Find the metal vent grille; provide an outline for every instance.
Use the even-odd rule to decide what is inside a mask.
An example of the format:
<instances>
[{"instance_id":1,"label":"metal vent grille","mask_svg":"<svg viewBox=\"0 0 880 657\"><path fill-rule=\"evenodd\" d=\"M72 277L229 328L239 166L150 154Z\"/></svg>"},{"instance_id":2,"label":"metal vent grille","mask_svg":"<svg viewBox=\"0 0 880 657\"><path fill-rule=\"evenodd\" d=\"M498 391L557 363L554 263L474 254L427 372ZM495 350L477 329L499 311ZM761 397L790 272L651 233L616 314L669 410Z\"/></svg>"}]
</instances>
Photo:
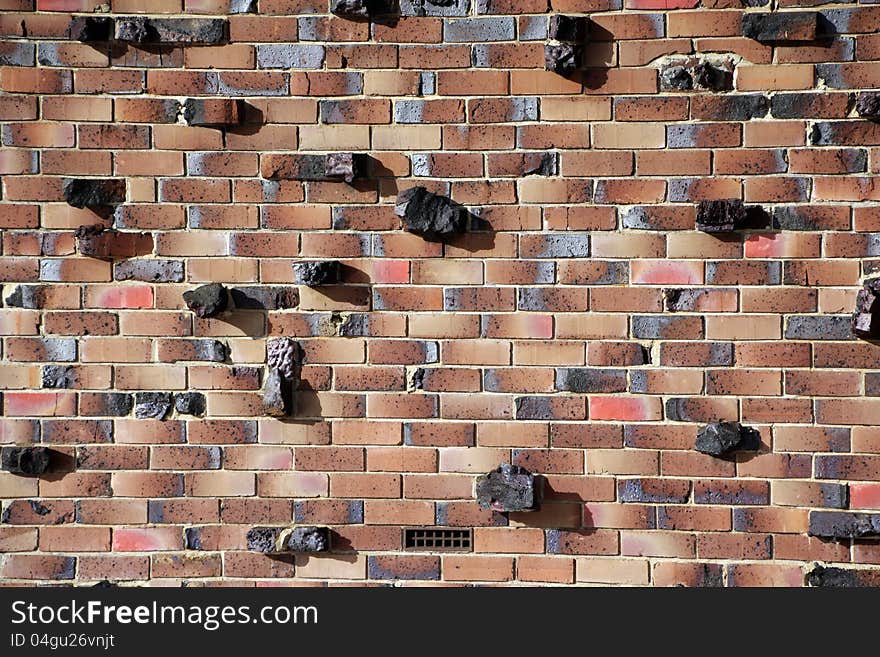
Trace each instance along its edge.
<instances>
[{"instance_id":1,"label":"metal vent grille","mask_svg":"<svg viewBox=\"0 0 880 657\"><path fill-rule=\"evenodd\" d=\"M466 551L472 548L472 529L410 528L406 528L404 532L404 545L406 549L441 550L453 550Z\"/></svg>"}]
</instances>

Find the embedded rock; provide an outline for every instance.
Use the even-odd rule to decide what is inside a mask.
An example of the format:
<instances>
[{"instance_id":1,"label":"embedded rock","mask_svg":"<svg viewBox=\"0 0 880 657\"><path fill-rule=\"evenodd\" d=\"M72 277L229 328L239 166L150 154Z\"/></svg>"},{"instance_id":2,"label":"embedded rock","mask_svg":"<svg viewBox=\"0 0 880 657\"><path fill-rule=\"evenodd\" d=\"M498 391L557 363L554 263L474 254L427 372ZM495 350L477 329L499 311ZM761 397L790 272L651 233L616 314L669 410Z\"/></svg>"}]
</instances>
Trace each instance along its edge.
<instances>
[{"instance_id":1,"label":"embedded rock","mask_svg":"<svg viewBox=\"0 0 880 657\"><path fill-rule=\"evenodd\" d=\"M292 180L333 182L343 180L349 184L356 178L363 176L366 168L366 155L344 152L325 154L267 154L262 159L261 175L266 179L275 180Z\"/></svg>"},{"instance_id":2,"label":"embedded rock","mask_svg":"<svg viewBox=\"0 0 880 657\"><path fill-rule=\"evenodd\" d=\"M174 400L174 406L176 411L181 414L196 416L203 416L206 412L206 400L204 394L195 392L188 392L175 395Z\"/></svg>"},{"instance_id":3,"label":"embedded rock","mask_svg":"<svg viewBox=\"0 0 880 657\"><path fill-rule=\"evenodd\" d=\"M302 349L298 342L288 337L270 339L267 343L267 366L271 369L278 369L285 378L292 380L296 377L296 373L302 359Z\"/></svg>"},{"instance_id":4,"label":"embedded rock","mask_svg":"<svg viewBox=\"0 0 880 657\"><path fill-rule=\"evenodd\" d=\"M136 418L143 419L153 418L152 419L164 420L170 412L172 407L172 394L161 392L140 392L136 394L135 409Z\"/></svg>"},{"instance_id":5,"label":"embedded rock","mask_svg":"<svg viewBox=\"0 0 880 657\"><path fill-rule=\"evenodd\" d=\"M864 281L862 289L857 294L855 307L852 317L852 332L855 336L870 338L880 335L880 318L874 319L879 315L880 305L878 301L880 297L880 276Z\"/></svg>"},{"instance_id":6,"label":"embedded rock","mask_svg":"<svg viewBox=\"0 0 880 657\"><path fill-rule=\"evenodd\" d=\"M191 126L200 126L213 127L238 125L241 121L244 114L242 101L235 99L198 99L190 98L183 103L183 112L186 123Z\"/></svg>"},{"instance_id":7,"label":"embedded rock","mask_svg":"<svg viewBox=\"0 0 880 657\"><path fill-rule=\"evenodd\" d=\"M222 284L216 283L211 283L183 293L183 298L188 308L195 313L197 317L204 318L213 317L227 309L228 301L228 293L226 288Z\"/></svg>"},{"instance_id":8,"label":"embedded rock","mask_svg":"<svg viewBox=\"0 0 880 657\"><path fill-rule=\"evenodd\" d=\"M735 451L748 450L757 450L760 445L760 435L758 431L749 427L742 426L739 422L713 422L703 427L699 430L695 444L695 449L700 452L714 456L725 456Z\"/></svg>"},{"instance_id":9,"label":"embedded rock","mask_svg":"<svg viewBox=\"0 0 880 657\"><path fill-rule=\"evenodd\" d=\"M65 178L62 183L62 191L65 201L70 205L77 208L110 206L124 203L126 199L126 181L122 179L80 178Z\"/></svg>"},{"instance_id":10,"label":"embedded rock","mask_svg":"<svg viewBox=\"0 0 880 657\"><path fill-rule=\"evenodd\" d=\"M554 72L558 74L566 76L571 74L579 67L581 58L581 47L570 44L547 44L545 47L545 70Z\"/></svg>"},{"instance_id":11,"label":"embedded rock","mask_svg":"<svg viewBox=\"0 0 880 657\"><path fill-rule=\"evenodd\" d=\"M764 12L756 13L751 12L742 14L742 32L743 36L762 42L811 41L817 39L818 27L818 12Z\"/></svg>"},{"instance_id":12,"label":"embedded rock","mask_svg":"<svg viewBox=\"0 0 880 657\"><path fill-rule=\"evenodd\" d=\"M330 533L328 527L308 526L294 527L282 540L283 546L285 550L293 552L321 552L329 550L330 544Z\"/></svg>"},{"instance_id":13,"label":"embedded rock","mask_svg":"<svg viewBox=\"0 0 880 657\"><path fill-rule=\"evenodd\" d=\"M714 63L698 57L678 58L672 60L660 70L659 78L661 91L687 91L694 90L727 91L733 89L733 63L729 61Z\"/></svg>"},{"instance_id":14,"label":"embedded rock","mask_svg":"<svg viewBox=\"0 0 880 657\"><path fill-rule=\"evenodd\" d=\"M228 22L224 19L200 18L152 18L136 16L132 17L117 17L115 25L115 38L119 41L143 44L220 44L226 41Z\"/></svg>"},{"instance_id":15,"label":"embedded rock","mask_svg":"<svg viewBox=\"0 0 880 657\"><path fill-rule=\"evenodd\" d=\"M68 389L73 387L76 382L76 371L73 366L67 365L45 365L42 371L42 387L54 389Z\"/></svg>"},{"instance_id":16,"label":"embedded rock","mask_svg":"<svg viewBox=\"0 0 880 657\"><path fill-rule=\"evenodd\" d=\"M692 78L695 86L699 88L715 91L724 91L731 90L733 86L733 72L724 68L715 66L707 62L701 62L693 68Z\"/></svg>"},{"instance_id":17,"label":"embedded rock","mask_svg":"<svg viewBox=\"0 0 880 657\"><path fill-rule=\"evenodd\" d=\"M692 89L693 85L693 79L690 71L685 66L677 65L664 67L660 73L660 84L661 90L679 90L684 91Z\"/></svg>"},{"instance_id":18,"label":"embedded rock","mask_svg":"<svg viewBox=\"0 0 880 657\"><path fill-rule=\"evenodd\" d=\"M106 42L112 39L114 26L113 20L109 17L87 16L78 16L71 19L68 29L68 34L70 39L82 42Z\"/></svg>"},{"instance_id":19,"label":"embedded rock","mask_svg":"<svg viewBox=\"0 0 880 657\"><path fill-rule=\"evenodd\" d=\"M880 586L880 571L876 570L856 569L833 567L827 567L817 564L806 576L806 582L808 586L815 587L838 588L874 587Z\"/></svg>"},{"instance_id":20,"label":"embedded rock","mask_svg":"<svg viewBox=\"0 0 880 657\"><path fill-rule=\"evenodd\" d=\"M268 554L276 552L276 547L277 541L284 528L276 527L254 527L246 533L247 550Z\"/></svg>"},{"instance_id":21,"label":"embedded rock","mask_svg":"<svg viewBox=\"0 0 880 657\"><path fill-rule=\"evenodd\" d=\"M298 262L293 264L294 277L294 283L311 287L317 286L338 284L340 280L341 269L339 261L306 261L304 262Z\"/></svg>"},{"instance_id":22,"label":"embedded rock","mask_svg":"<svg viewBox=\"0 0 880 657\"><path fill-rule=\"evenodd\" d=\"M145 17L139 17L121 17L117 19L115 23L114 38L118 41L134 43L143 43L153 41L155 36L149 25L149 20Z\"/></svg>"},{"instance_id":23,"label":"embedded rock","mask_svg":"<svg viewBox=\"0 0 880 657\"><path fill-rule=\"evenodd\" d=\"M861 92L858 95L855 107L859 116L866 118L875 120L880 119L880 92Z\"/></svg>"},{"instance_id":24,"label":"embedded rock","mask_svg":"<svg viewBox=\"0 0 880 657\"><path fill-rule=\"evenodd\" d=\"M331 153L326 156L325 167L325 177L332 179L341 179L350 184L361 172L363 159L360 155L356 155L352 153Z\"/></svg>"},{"instance_id":25,"label":"embedded rock","mask_svg":"<svg viewBox=\"0 0 880 657\"><path fill-rule=\"evenodd\" d=\"M534 511L540 507L541 489L541 480L524 468L520 466L504 463L496 469L477 478L476 487L477 500L481 508L502 512Z\"/></svg>"},{"instance_id":26,"label":"embedded rock","mask_svg":"<svg viewBox=\"0 0 880 657\"><path fill-rule=\"evenodd\" d=\"M391 0L332 0L330 8L331 13L340 17L355 20L370 20L372 17L393 15L397 13L396 3Z\"/></svg>"},{"instance_id":27,"label":"embedded rock","mask_svg":"<svg viewBox=\"0 0 880 657\"><path fill-rule=\"evenodd\" d=\"M278 369L270 368L264 382L262 397L264 411L267 415L277 417L283 417L289 414L289 383Z\"/></svg>"},{"instance_id":28,"label":"embedded rock","mask_svg":"<svg viewBox=\"0 0 880 657\"><path fill-rule=\"evenodd\" d=\"M809 518L809 535L828 538L845 539L880 536L880 513L876 514L830 511L811 511Z\"/></svg>"},{"instance_id":29,"label":"embedded rock","mask_svg":"<svg viewBox=\"0 0 880 657\"><path fill-rule=\"evenodd\" d=\"M466 208L446 197L429 192L426 188L420 186L403 191L398 196L394 214L404 219L404 226L407 231L420 235L428 239L438 239L466 232L470 223L471 215Z\"/></svg>"},{"instance_id":30,"label":"embedded rock","mask_svg":"<svg viewBox=\"0 0 880 657\"><path fill-rule=\"evenodd\" d=\"M5 446L0 451L0 464L4 470L12 474L31 476L39 476L48 470L50 463L50 450L44 447Z\"/></svg>"},{"instance_id":31,"label":"embedded rock","mask_svg":"<svg viewBox=\"0 0 880 657\"><path fill-rule=\"evenodd\" d=\"M548 37L552 39L560 41L582 42L586 41L588 29L588 19L585 17L579 17L557 14L550 17Z\"/></svg>"},{"instance_id":32,"label":"embedded rock","mask_svg":"<svg viewBox=\"0 0 880 657\"><path fill-rule=\"evenodd\" d=\"M728 232L733 231L742 226L747 221L747 211L741 200L736 199L715 200L701 201L697 210L696 223L696 229L705 232Z\"/></svg>"}]
</instances>

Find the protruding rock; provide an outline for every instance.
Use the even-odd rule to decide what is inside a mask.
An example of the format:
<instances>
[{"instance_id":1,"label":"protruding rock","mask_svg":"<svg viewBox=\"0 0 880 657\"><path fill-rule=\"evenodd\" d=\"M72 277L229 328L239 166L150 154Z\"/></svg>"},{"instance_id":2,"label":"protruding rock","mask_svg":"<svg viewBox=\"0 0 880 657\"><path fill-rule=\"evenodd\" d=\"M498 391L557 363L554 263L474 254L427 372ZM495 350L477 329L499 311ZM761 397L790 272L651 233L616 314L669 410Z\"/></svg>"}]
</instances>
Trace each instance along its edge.
<instances>
[{"instance_id":1,"label":"protruding rock","mask_svg":"<svg viewBox=\"0 0 880 657\"><path fill-rule=\"evenodd\" d=\"M302 261L293 264L294 278L294 283L311 287L326 285L331 285L339 283L341 276L341 267L339 261Z\"/></svg>"},{"instance_id":2,"label":"protruding rock","mask_svg":"<svg viewBox=\"0 0 880 657\"><path fill-rule=\"evenodd\" d=\"M747 219L747 210L740 199L723 199L701 201L697 210L696 223L696 229L705 232L728 232L733 231L743 226Z\"/></svg>"},{"instance_id":3,"label":"protruding rock","mask_svg":"<svg viewBox=\"0 0 880 657\"><path fill-rule=\"evenodd\" d=\"M852 317L852 333L859 337L872 338L880 336L880 298L880 276L864 281L862 289L857 294L855 307Z\"/></svg>"},{"instance_id":4,"label":"protruding rock","mask_svg":"<svg viewBox=\"0 0 880 657\"><path fill-rule=\"evenodd\" d=\"M175 395L174 400L174 406L176 411L181 414L196 416L203 416L206 412L206 400L203 393L195 392L188 392Z\"/></svg>"},{"instance_id":5,"label":"protruding rock","mask_svg":"<svg viewBox=\"0 0 880 657\"><path fill-rule=\"evenodd\" d=\"M164 392L140 392L136 394L135 409L135 414L138 419L153 419L164 420L170 413L172 406L172 394Z\"/></svg>"},{"instance_id":6,"label":"protruding rock","mask_svg":"<svg viewBox=\"0 0 880 657\"><path fill-rule=\"evenodd\" d=\"M12 474L31 476L39 476L48 470L50 463L50 450L44 447L28 446L5 446L0 451L0 462L2 469Z\"/></svg>"},{"instance_id":7,"label":"protruding rock","mask_svg":"<svg viewBox=\"0 0 880 657\"><path fill-rule=\"evenodd\" d=\"M264 411L267 415L275 417L282 417L289 414L290 406L290 401L289 384L278 368L269 368L263 386L262 398Z\"/></svg>"},{"instance_id":8,"label":"protruding rock","mask_svg":"<svg viewBox=\"0 0 880 657\"><path fill-rule=\"evenodd\" d=\"M198 318L205 318L213 317L227 309L228 301L228 291L222 284L216 283L211 283L183 293L183 298L188 308L194 312Z\"/></svg>"},{"instance_id":9,"label":"protruding rock","mask_svg":"<svg viewBox=\"0 0 880 657\"><path fill-rule=\"evenodd\" d=\"M477 500L481 508L502 512L534 511L540 507L541 497L542 480L520 466L504 463L496 469L477 478L476 489Z\"/></svg>"},{"instance_id":10,"label":"protruding rock","mask_svg":"<svg viewBox=\"0 0 880 657\"><path fill-rule=\"evenodd\" d=\"M738 422L713 422L701 428L697 434L695 449L700 452L714 456L725 456L735 451L750 450L757 450L760 446L760 435L758 431L752 428L743 426Z\"/></svg>"},{"instance_id":11,"label":"protruding rock","mask_svg":"<svg viewBox=\"0 0 880 657\"><path fill-rule=\"evenodd\" d=\"M48 287L41 285L16 285L4 299L5 304L10 307L16 307L28 309L42 309L48 293Z\"/></svg>"},{"instance_id":12,"label":"protruding rock","mask_svg":"<svg viewBox=\"0 0 880 657\"><path fill-rule=\"evenodd\" d=\"M320 154L268 154L262 157L261 174L264 178L274 180L327 181L325 182L344 181L350 183L355 179L364 175L366 167L366 155L347 152L340 153Z\"/></svg>"},{"instance_id":13,"label":"protruding rock","mask_svg":"<svg viewBox=\"0 0 880 657\"><path fill-rule=\"evenodd\" d=\"M694 85L697 88L715 91L724 91L731 90L733 86L733 75L732 71L712 64L708 62L701 62L693 67L693 73L692 73Z\"/></svg>"},{"instance_id":14,"label":"protruding rock","mask_svg":"<svg viewBox=\"0 0 880 657\"><path fill-rule=\"evenodd\" d=\"M880 587L880 570L874 569L870 570L849 568L828 567L817 564L806 576L806 582L808 586L815 587L838 588Z\"/></svg>"},{"instance_id":15,"label":"protruding rock","mask_svg":"<svg viewBox=\"0 0 880 657\"><path fill-rule=\"evenodd\" d=\"M582 50L581 46L565 43L559 44L545 44L545 69L556 73L565 76L571 75L580 66Z\"/></svg>"},{"instance_id":16,"label":"protruding rock","mask_svg":"<svg viewBox=\"0 0 880 657\"><path fill-rule=\"evenodd\" d=\"M325 174L328 178L335 179L341 179L350 184L361 172L362 167L362 156L351 153L331 153L326 156L325 167Z\"/></svg>"},{"instance_id":17,"label":"protruding rock","mask_svg":"<svg viewBox=\"0 0 880 657\"><path fill-rule=\"evenodd\" d=\"M710 61L701 57L680 57L669 60L660 70L659 78L661 91L688 91L693 90L728 91L733 88L733 75L734 65L732 61L726 60Z\"/></svg>"},{"instance_id":18,"label":"protruding rock","mask_svg":"<svg viewBox=\"0 0 880 657\"><path fill-rule=\"evenodd\" d=\"M148 18L141 16L134 16L132 17L121 17L116 20L115 25L114 37L118 41L134 43L143 43L155 41L155 34L150 28Z\"/></svg>"},{"instance_id":19,"label":"protruding rock","mask_svg":"<svg viewBox=\"0 0 880 657\"><path fill-rule=\"evenodd\" d=\"M580 16L569 16L556 14L550 17L548 34L549 38L560 41L567 41L580 43L585 41L587 37L588 27L588 18Z\"/></svg>"},{"instance_id":20,"label":"protruding rock","mask_svg":"<svg viewBox=\"0 0 880 657\"><path fill-rule=\"evenodd\" d=\"M117 17L115 24L115 38L119 41L142 44L220 44L226 41L229 23L224 19L204 18L151 18L139 16Z\"/></svg>"},{"instance_id":21,"label":"protruding rock","mask_svg":"<svg viewBox=\"0 0 880 657\"><path fill-rule=\"evenodd\" d=\"M184 119L189 126L199 126L214 127L239 125L243 117L242 101L235 99L190 98L184 102L183 107Z\"/></svg>"},{"instance_id":22,"label":"protruding rock","mask_svg":"<svg viewBox=\"0 0 880 657\"><path fill-rule=\"evenodd\" d=\"M818 12L747 12L742 15L742 32L743 36L763 42L814 41L818 34Z\"/></svg>"},{"instance_id":23,"label":"protruding rock","mask_svg":"<svg viewBox=\"0 0 880 657\"><path fill-rule=\"evenodd\" d=\"M114 20L108 17L96 16L77 16L72 18L68 28L68 34L70 39L82 42L107 42L113 38L114 28Z\"/></svg>"},{"instance_id":24,"label":"protruding rock","mask_svg":"<svg viewBox=\"0 0 880 657\"><path fill-rule=\"evenodd\" d=\"M124 179L81 178L65 178L62 183L62 191L65 201L70 205L77 208L94 207L101 207L117 205L126 202L126 183Z\"/></svg>"},{"instance_id":25,"label":"protruding rock","mask_svg":"<svg viewBox=\"0 0 880 657\"><path fill-rule=\"evenodd\" d=\"M391 0L332 0L330 8L331 13L340 17L349 19L366 21L376 17L385 16L394 16L397 12L397 4Z\"/></svg>"},{"instance_id":26,"label":"protruding rock","mask_svg":"<svg viewBox=\"0 0 880 657\"><path fill-rule=\"evenodd\" d=\"M289 337L281 337L270 339L267 343L267 367L280 370L283 376L291 380L295 378L302 359L302 349L299 343L295 340Z\"/></svg>"},{"instance_id":27,"label":"protruding rock","mask_svg":"<svg viewBox=\"0 0 880 657\"><path fill-rule=\"evenodd\" d=\"M693 88L693 78L689 69L682 65L672 65L662 69L659 77L661 90L673 90L686 91Z\"/></svg>"},{"instance_id":28,"label":"protruding rock","mask_svg":"<svg viewBox=\"0 0 880 657\"><path fill-rule=\"evenodd\" d=\"M880 536L880 512L875 514L832 511L811 511L809 518L809 535L828 538L845 539Z\"/></svg>"},{"instance_id":29,"label":"protruding rock","mask_svg":"<svg viewBox=\"0 0 880 657\"><path fill-rule=\"evenodd\" d=\"M293 528L282 537L281 541L284 549L291 552L322 552L330 550L330 533L328 527L310 526L301 526Z\"/></svg>"},{"instance_id":30,"label":"protruding rock","mask_svg":"<svg viewBox=\"0 0 880 657\"><path fill-rule=\"evenodd\" d=\"M880 120L880 92L872 92L859 92L855 107L859 116L874 120Z\"/></svg>"},{"instance_id":31,"label":"protruding rock","mask_svg":"<svg viewBox=\"0 0 880 657\"><path fill-rule=\"evenodd\" d=\"M246 533L247 550L268 554L277 552L277 541L284 528L280 527L254 527Z\"/></svg>"},{"instance_id":32,"label":"protruding rock","mask_svg":"<svg viewBox=\"0 0 880 657\"><path fill-rule=\"evenodd\" d=\"M429 192L426 188L419 186L403 191L398 196L394 214L404 219L404 226L407 231L420 235L428 239L440 239L466 232L469 227L472 216L466 208L446 197Z\"/></svg>"}]
</instances>

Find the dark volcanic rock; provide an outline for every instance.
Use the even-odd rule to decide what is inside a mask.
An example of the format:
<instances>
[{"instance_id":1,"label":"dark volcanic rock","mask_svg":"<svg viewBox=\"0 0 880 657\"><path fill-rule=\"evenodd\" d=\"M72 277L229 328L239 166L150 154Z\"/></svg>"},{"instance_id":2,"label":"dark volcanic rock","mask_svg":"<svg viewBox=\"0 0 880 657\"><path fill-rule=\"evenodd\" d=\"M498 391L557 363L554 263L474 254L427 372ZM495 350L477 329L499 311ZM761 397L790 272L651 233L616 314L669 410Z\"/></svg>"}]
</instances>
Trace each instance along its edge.
<instances>
[{"instance_id":1,"label":"dark volcanic rock","mask_svg":"<svg viewBox=\"0 0 880 657\"><path fill-rule=\"evenodd\" d=\"M757 450L760 446L760 435L758 431L752 428L743 426L738 422L713 422L701 428L697 434L695 449L700 452L714 456L724 456L734 451L749 450Z\"/></svg>"},{"instance_id":2,"label":"dark volcanic rock","mask_svg":"<svg viewBox=\"0 0 880 657\"><path fill-rule=\"evenodd\" d=\"M855 107L859 116L871 119L880 119L880 92L859 92Z\"/></svg>"},{"instance_id":3,"label":"dark volcanic rock","mask_svg":"<svg viewBox=\"0 0 880 657\"><path fill-rule=\"evenodd\" d=\"M254 527L248 531L246 535L247 547L248 550L267 554L276 552L276 543L278 538L283 530L281 527Z\"/></svg>"},{"instance_id":4,"label":"dark volcanic rock","mask_svg":"<svg viewBox=\"0 0 880 657\"><path fill-rule=\"evenodd\" d=\"M337 284L340 281L341 269L339 261L304 261L293 263L294 279L294 283L311 287L316 286Z\"/></svg>"},{"instance_id":5,"label":"dark volcanic rock","mask_svg":"<svg viewBox=\"0 0 880 657\"><path fill-rule=\"evenodd\" d=\"M269 369L264 382L262 397L264 411L267 415L277 417L283 417L289 414L290 404L290 384L277 368Z\"/></svg>"},{"instance_id":6,"label":"dark volcanic rock","mask_svg":"<svg viewBox=\"0 0 880 657\"><path fill-rule=\"evenodd\" d=\"M267 366L271 369L278 369L285 378L293 380L302 361L302 349L299 343L293 339L288 337L272 338L267 343Z\"/></svg>"},{"instance_id":7,"label":"dark volcanic rock","mask_svg":"<svg viewBox=\"0 0 880 657\"><path fill-rule=\"evenodd\" d=\"M124 203L126 199L126 183L124 179L76 178L64 178L62 185L62 190L65 201L70 205L77 208L110 206Z\"/></svg>"},{"instance_id":8,"label":"dark volcanic rock","mask_svg":"<svg viewBox=\"0 0 880 657\"><path fill-rule=\"evenodd\" d=\"M47 388L70 389L76 384L76 371L73 366L67 365L44 365L42 372L42 387Z\"/></svg>"},{"instance_id":9,"label":"dark volcanic rock","mask_svg":"<svg viewBox=\"0 0 880 657\"><path fill-rule=\"evenodd\" d=\"M685 91L693 88L693 78L690 70L686 67L682 65L668 66L662 69L659 75L661 90L676 90Z\"/></svg>"},{"instance_id":10,"label":"dark volcanic rock","mask_svg":"<svg viewBox=\"0 0 880 657\"><path fill-rule=\"evenodd\" d=\"M331 153L326 156L325 165L325 176L330 179L341 179L350 184L355 178L363 175L364 167L364 158L361 154L345 153Z\"/></svg>"},{"instance_id":11,"label":"dark volcanic rock","mask_svg":"<svg viewBox=\"0 0 880 657\"><path fill-rule=\"evenodd\" d=\"M731 90L733 86L733 73L723 68L717 67L707 62L703 62L696 65L693 70L693 80L696 86L705 89L716 91L724 91Z\"/></svg>"},{"instance_id":12,"label":"dark volcanic rock","mask_svg":"<svg viewBox=\"0 0 880 657\"><path fill-rule=\"evenodd\" d=\"M113 21L110 17L87 16L78 16L71 19L68 29L68 34L70 39L82 42L106 42L112 39L113 33Z\"/></svg>"},{"instance_id":13,"label":"dark volcanic rock","mask_svg":"<svg viewBox=\"0 0 880 657\"><path fill-rule=\"evenodd\" d=\"M549 38L561 41L583 42L587 39L588 23L587 17L579 17L557 14L550 17L549 28L548 34Z\"/></svg>"},{"instance_id":14,"label":"dark volcanic rock","mask_svg":"<svg viewBox=\"0 0 880 657\"><path fill-rule=\"evenodd\" d=\"M554 72L561 75L566 76L572 74L580 65L582 47L570 44L564 43L562 44L549 44L545 45L545 70Z\"/></svg>"},{"instance_id":15,"label":"dark volcanic rock","mask_svg":"<svg viewBox=\"0 0 880 657\"><path fill-rule=\"evenodd\" d=\"M867 587L880 587L880 570L853 569L834 567L826 567L818 564L806 575L806 583L812 587L846 588Z\"/></svg>"},{"instance_id":16,"label":"dark volcanic rock","mask_svg":"<svg viewBox=\"0 0 880 657\"><path fill-rule=\"evenodd\" d=\"M178 393L174 398L174 406L176 411L181 414L196 416L203 416L206 412L206 400L204 394L196 392Z\"/></svg>"},{"instance_id":17,"label":"dark volcanic rock","mask_svg":"<svg viewBox=\"0 0 880 657\"><path fill-rule=\"evenodd\" d=\"M743 36L762 42L801 41L811 41L817 39L818 27L818 12L750 12L742 14L742 32Z\"/></svg>"},{"instance_id":18,"label":"dark volcanic rock","mask_svg":"<svg viewBox=\"0 0 880 657\"><path fill-rule=\"evenodd\" d=\"M394 15L398 12L397 3L390 0L332 0L330 8L331 13L341 17L356 20L368 20L375 17L382 16L390 16Z\"/></svg>"},{"instance_id":19,"label":"dark volcanic rock","mask_svg":"<svg viewBox=\"0 0 880 657\"><path fill-rule=\"evenodd\" d=\"M183 298L188 308L194 312L198 317L203 318L213 317L227 309L228 301L228 293L226 288L222 284L216 283L211 283L183 293Z\"/></svg>"},{"instance_id":20,"label":"dark volcanic rock","mask_svg":"<svg viewBox=\"0 0 880 657\"><path fill-rule=\"evenodd\" d=\"M161 392L140 392L136 394L135 409L135 414L138 419L147 419L149 418L163 420L167 417L171 410L173 401L171 393Z\"/></svg>"},{"instance_id":21,"label":"dark volcanic rock","mask_svg":"<svg viewBox=\"0 0 880 657\"><path fill-rule=\"evenodd\" d=\"M154 41L156 36L155 31L150 28L149 21L146 17L134 16L136 17L120 17L116 19L114 35L115 39L119 41L134 43L142 43Z\"/></svg>"},{"instance_id":22,"label":"dark volcanic rock","mask_svg":"<svg viewBox=\"0 0 880 657\"><path fill-rule=\"evenodd\" d=\"M748 217L746 209L741 200L736 199L715 200L701 201L697 210L696 223L696 229L705 232L727 232L735 230L747 222Z\"/></svg>"},{"instance_id":23,"label":"dark volcanic rock","mask_svg":"<svg viewBox=\"0 0 880 657\"><path fill-rule=\"evenodd\" d=\"M419 186L403 191L398 196L394 214L403 218L405 230L429 239L439 239L467 232L472 216L466 208L446 197L429 192L426 188Z\"/></svg>"},{"instance_id":24,"label":"dark volcanic rock","mask_svg":"<svg viewBox=\"0 0 880 657\"><path fill-rule=\"evenodd\" d=\"M857 295L855 307L851 322L852 332L855 336L870 338L880 335L880 301L880 276L865 281L862 288Z\"/></svg>"},{"instance_id":25,"label":"dark volcanic rock","mask_svg":"<svg viewBox=\"0 0 880 657\"><path fill-rule=\"evenodd\" d=\"M880 536L880 513L874 514L833 511L811 511L809 519L809 534L813 536L843 539Z\"/></svg>"},{"instance_id":26,"label":"dark volcanic rock","mask_svg":"<svg viewBox=\"0 0 880 657\"><path fill-rule=\"evenodd\" d=\"M541 479L536 477L523 467L504 463L495 470L477 478L476 489L477 500L481 508L502 512L532 511L540 508L541 494Z\"/></svg>"},{"instance_id":27,"label":"dark volcanic rock","mask_svg":"<svg viewBox=\"0 0 880 657\"><path fill-rule=\"evenodd\" d=\"M119 41L143 44L177 43L182 44L219 44L226 41L227 29L227 21L223 19L201 18L151 18L139 16L116 18L115 29L115 38Z\"/></svg>"},{"instance_id":28,"label":"dark volcanic rock","mask_svg":"<svg viewBox=\"0 0 880 657\"><path fill-rule=\"evenodd\" d=\"M48 470L51 458L51 451L45 447L23 446L5 446L0 451L0 462L2 469L13 474L29 476L39 476Z\"/></svg>"},{"instance_id":29,"label":"dark volcanic rock","mask_svg":"<svg viewBox=\"0 0 880 657\"><path fill-rule=\"evenodd\" d=\"M308 526L296 527L287 535L284 546L286 550L294 552L321 552L329 550L330 544L330 533L328 527Z\"/></svg>"}]
</instances>

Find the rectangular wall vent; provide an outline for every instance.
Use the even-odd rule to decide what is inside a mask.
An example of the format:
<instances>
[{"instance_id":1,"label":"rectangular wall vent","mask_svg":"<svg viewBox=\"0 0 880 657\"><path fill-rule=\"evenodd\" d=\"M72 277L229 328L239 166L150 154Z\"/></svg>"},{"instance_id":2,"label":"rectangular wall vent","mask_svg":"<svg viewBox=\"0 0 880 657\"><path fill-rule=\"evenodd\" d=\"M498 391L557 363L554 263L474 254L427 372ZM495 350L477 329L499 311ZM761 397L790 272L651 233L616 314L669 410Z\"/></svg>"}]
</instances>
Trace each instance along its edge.
<instances>
[{"instance_id":1,"label":"rectangular wall vent","mask_svg":"<svg viewBox=\"0 0 880 657\"><path fill-rule=\"evenodd\" d=\"M469 551L472 547L472 529L408 528L406 528L404 532L404 545L406 549L421 550L446 550Z\"/></svg>"}]
</instances>

